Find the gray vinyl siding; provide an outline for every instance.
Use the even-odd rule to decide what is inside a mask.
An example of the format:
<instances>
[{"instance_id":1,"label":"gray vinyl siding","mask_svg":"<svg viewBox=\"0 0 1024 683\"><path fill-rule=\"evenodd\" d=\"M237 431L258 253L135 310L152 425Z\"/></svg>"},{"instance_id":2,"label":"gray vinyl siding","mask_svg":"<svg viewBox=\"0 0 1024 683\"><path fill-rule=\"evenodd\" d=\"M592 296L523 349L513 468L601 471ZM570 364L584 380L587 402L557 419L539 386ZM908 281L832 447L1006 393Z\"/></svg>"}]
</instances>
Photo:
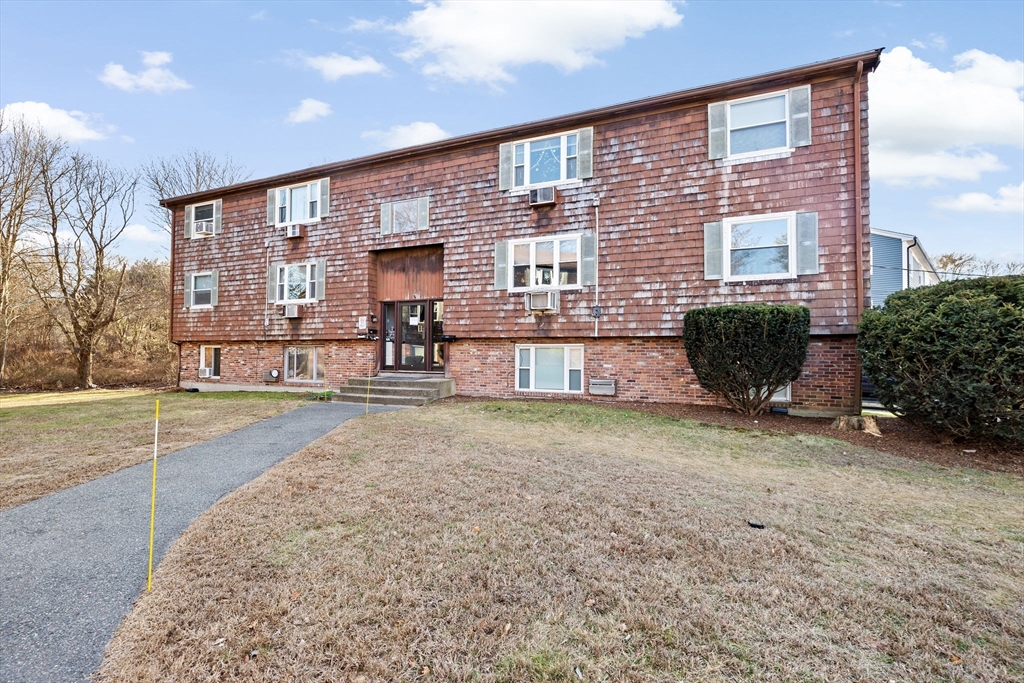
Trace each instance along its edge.
<instances>
[{"instance_id":1,"label":"gray vinyl siding","mask_svg":"<svg viewBox=\"0 0 1024 683\"><path fill-rule=\"evenodd\" d=\"M903 243L901 239L881 235L871 234L872 261L871 284L871 298L872 306L881 306L889 295L903 288L903 268L902 257Z\"/></svg>"}]
</instances>

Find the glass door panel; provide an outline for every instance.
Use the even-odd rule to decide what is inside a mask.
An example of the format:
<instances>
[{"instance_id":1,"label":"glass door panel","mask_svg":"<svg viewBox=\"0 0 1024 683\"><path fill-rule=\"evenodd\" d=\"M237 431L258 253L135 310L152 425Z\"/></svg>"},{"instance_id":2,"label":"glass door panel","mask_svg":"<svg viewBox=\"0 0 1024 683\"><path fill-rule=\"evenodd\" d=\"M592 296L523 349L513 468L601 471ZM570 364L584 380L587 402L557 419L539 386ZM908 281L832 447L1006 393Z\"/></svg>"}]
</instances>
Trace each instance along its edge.
<instances>
[{"instance_id":1,"label":"glass door panel","mask_svg":"<svg viewBox=\"0 0 1024 683\"><path fill-rule=\"evenodd\" d=\"M395 303L385 303L383 306L383 327L384 331L383 338L383 369L387 369L391 370L395 369L396 326Z\"/></svg>"},{"instance_id":2,"label":"glass door panel","mask_svg":"<svg viewBox=\"0 0 1024 683\"><path fill-rule=\"evenodd\" d=\"M444 301L434 301L430 303L432 315L431 318L431 343L432 349L431 366L431 370L436 371L443 371L445 366L445 344L440 341L443 331L443 323Z\"/></svg>"},{"instance_id":3,"label":"glass door panel","mask_svg":"<svg viewBox=\"0 0 1024 683\"><path fill-rule=\"evenodd\" d=\"M400 333L399 354L399 369L426 371L426 343L427 321L426 317L427 309L424 304L403 304L399 304Z\"/></svg>"}]
</instances>

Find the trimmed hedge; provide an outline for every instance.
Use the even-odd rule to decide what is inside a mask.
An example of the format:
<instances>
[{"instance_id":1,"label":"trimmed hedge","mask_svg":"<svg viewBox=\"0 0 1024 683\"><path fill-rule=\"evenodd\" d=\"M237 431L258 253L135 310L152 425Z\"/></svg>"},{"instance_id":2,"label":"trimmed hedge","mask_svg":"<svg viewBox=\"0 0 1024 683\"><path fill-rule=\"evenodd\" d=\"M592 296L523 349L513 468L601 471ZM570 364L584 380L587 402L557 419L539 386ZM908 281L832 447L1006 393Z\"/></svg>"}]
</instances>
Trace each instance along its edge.
<instances>
[{"instance_id":1,"label":"trimmed hedge","mask_svg":"<svg viewBox=\"0 0 1024 683\"><path fill-rule=\"evenodd\" d=\"M684 319L684 344L688 359L702 387L722 397L737 411L750 415L759 415L777 391L797 378L806 356L809 341L810 311L806 307L789 305L744 304L694 309L687 312Z\"/></svg>"},{"instance_id":2,"label":"trimmed hedge","mask_svg":"<svg viewBox=\"0 0 1024 683\"><path fill-rule=\"evenodd\" d=\"M882 308L864 312L857 343L865 372L877 386L880 401L891 411L938 434L961 438L995 438L1024 444L1024 276L1007 276L945 282L933 286L904 290L890 295Z\"/></svg>"}]
</instances>

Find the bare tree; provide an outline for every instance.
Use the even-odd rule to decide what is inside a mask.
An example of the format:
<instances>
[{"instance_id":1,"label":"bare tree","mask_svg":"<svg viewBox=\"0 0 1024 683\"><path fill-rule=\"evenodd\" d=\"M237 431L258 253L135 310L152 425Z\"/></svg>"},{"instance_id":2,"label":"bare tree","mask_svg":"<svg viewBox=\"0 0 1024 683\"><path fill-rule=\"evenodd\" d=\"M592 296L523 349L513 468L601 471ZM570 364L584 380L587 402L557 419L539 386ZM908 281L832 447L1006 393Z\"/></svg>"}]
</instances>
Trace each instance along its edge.
<instances>
[{"instance_id":1,"label":"bare tree","mask_svg":"<svg viewBox=\"0 0 1024 683\"><path fill-rule=\"evenodd\" d=\"M39 214L41 193L40 182L41 169L45 160L60 154L65 144L58 139L49 138L22 119L9 120L0 109L0 387L4 384L10 328L25 309L26 301L14 298L13 283L15 270L19 265L18 253L28 225Z\"/></svg>"},{"instance_id":2,"label":"bare tree","mask_svg":"<svg viewBox=\"0 0 1024 683\"><path fill-rule=\"evenodd\" d=\"M977 277L985 277L1001 275L1017 275L1024 274L1024 263L1018 262L1008 262L1002 263L993 259L982 259L976 255L962 252L949 252L940 255L936 260L936 265L941 279L948 280Z\"/></svg>"},{"instance_id":3,"label":"bare tree","mask_svg":"<svg viewBox=\"0 0 1024 683\"><path fill-rule=\"evenodd\" d=\"M84 387L92 386L92 365L96 344L101 334L117 317L127 265L124 259L114 254L112 248L129 223L134 213L137 178L128 173L81 153L60 155L43 163L41 171L44 215L40 229L47 247L34 255L44 260L49 267L40 274L38 270L30 270L32 287L74 352L78 385Z\"/></svg>"},{"instance_id":4,"label":"bare tree","mask_svg":"<svg viewBox=\"0 0 1024 683\"><path fill-rule=\"evenodd\" d=\"M252 172L236 162L228 155L221 159L210 153L193 148L181 154L167 158L152 160L143 166L142 173L145 186L152 196L153 202L151 206L153 219L169 232L170 228L170 213L158 204L160 199L185 195L234 184L248 179Z\"/></svg>"}]
</instances>

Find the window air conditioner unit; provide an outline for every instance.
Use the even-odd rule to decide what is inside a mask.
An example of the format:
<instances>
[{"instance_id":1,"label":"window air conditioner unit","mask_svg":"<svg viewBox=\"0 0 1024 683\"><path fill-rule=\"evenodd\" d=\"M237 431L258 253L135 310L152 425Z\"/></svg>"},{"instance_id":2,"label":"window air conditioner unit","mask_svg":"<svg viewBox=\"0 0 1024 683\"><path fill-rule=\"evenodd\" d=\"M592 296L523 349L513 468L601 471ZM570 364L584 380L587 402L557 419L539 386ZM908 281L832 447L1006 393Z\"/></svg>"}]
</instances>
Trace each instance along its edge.
<instances>
[{"instance_id":1,"label":"window air conditioner unit","mask_svg":"<svg viewBox=\"0 0 1024 683\"><path fill-rule=\"evenodd\" d=\"M545 187L541 188L531 189L529 193L530 206L547 205L554 204L555 200L554 187Z\"/></svg>"},{"instance_id":2,"label":"window air conditioner unit","mask_svg":"<svg viewBox=\"0 0 1024 683\"><path fill-rule=\"evenodd\" d=\"M302 318L302 306L297 304L288 304L284 306L284 317L291 319L297 319Z\"/></svg>"},{"instance_id":3,"label":"window air conditioner unit","mask_svg":"<svg viewBox=\"0 0 1024 683\"><path fill-rule=\"evenodd\" d=\"M287 226L287 238L297 238L303 236L303 226L298 224Z\"/></svg>"},{"instance_id":4,"label":"window air conditioner unit","mask_svg":"<svg viewBox=\"0 0 1024 683\"><path fill-rule=\"evenodd\" d=\"M201 221L195 221L193 225L193 234L202 235L210 235L214 234L214 222L211 220L203 220Z\"/></svg>"},{"instance_id":5,"label":"window air conditioner unit","mask_svg":"<svg viewBox=\"0 0 1024 683\"><path fill-rule=\"evenodd\" d=\"M198 378L203 379L209 378L212 376L212 372L211 368L199 368L198 373Z\"/></svg>"},{"instance_id":6,"label":"window air conditioner unit","mask_svg":"<svg viewBox=\"0 0 1024 683\"><path fill-rule=\"evenodd\" d=\"M591 379L589 382L589 393L592 395L609 395L614 396L616 393L616 380L612 379Z\"/></svg>"},{"instance_id":7,"label":"window air conditioner unit","mask_svg":"<svg viewBox=\"0 0 1024 683\"><path fill-rule=\"evenodd\" d=\"M526 294L526 302L528 311L532 312L555 311L557 307L557 291L534 292L530 292Z\"/></svg>"}]
</instances>

